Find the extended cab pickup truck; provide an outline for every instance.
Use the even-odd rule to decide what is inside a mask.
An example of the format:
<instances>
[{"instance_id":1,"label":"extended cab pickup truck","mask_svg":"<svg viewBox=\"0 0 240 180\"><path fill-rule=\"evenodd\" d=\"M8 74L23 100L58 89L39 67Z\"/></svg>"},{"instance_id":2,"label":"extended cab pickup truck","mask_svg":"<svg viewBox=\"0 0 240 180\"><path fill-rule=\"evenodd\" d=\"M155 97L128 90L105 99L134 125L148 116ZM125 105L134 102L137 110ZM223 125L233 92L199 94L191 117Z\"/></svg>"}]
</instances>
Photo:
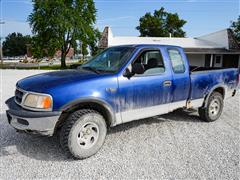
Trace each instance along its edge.
<instances>
[{"instance_id":1,"label":"extended cab pickup truck","mask_svg":"<svg viewBox=\"0 0 240 180\"><path fill-rule=\"evenodd\" d=\"M15 96L5 101L9 108L7 115L9 124L19 131L34 133L51 136L55 134L59 134L60 142L64 150L76 158L83 159L95 154L103 145L107 132L107 128L131 121L150 117L167 113L179 108L190 109L198 109L199 115L203 120L208 122L217 120L223 111L224 99L234 96L236 94L238 82L238 69L231 68L227 69L217 68L190 67L182 47L162 45L127 45L108 48L92 59L75 70L56 71L28 77L17 82L16 87Z\"/></svg>"}]
</instances>

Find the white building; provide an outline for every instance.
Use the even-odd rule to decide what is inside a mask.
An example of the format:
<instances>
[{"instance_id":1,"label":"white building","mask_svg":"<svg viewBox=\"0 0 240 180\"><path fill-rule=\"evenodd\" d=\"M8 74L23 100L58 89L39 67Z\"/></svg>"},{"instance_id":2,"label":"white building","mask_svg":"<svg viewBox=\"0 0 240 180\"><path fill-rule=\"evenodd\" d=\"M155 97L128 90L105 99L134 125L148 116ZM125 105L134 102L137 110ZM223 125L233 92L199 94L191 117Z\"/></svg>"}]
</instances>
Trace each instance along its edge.
<instances>
[{"instance_id":1,"label":"white building","mask_svg":"<svg viewBox=\"0 0 240 180\"><path fill-rule=\"evenodd\" d=\"M103 49L108 47L120 45L133 44L152 44L171 45L175 45L183 47L188 57L190 64L194 66L219 67L240 67L240 47L233 35L232 31L230 29L226 29L216 32L211 33L206 35L193 38L155 37L142 37L120 36L114 36L110 28L106 26L103 32L102 37L99 43L99 47Z\"/></svg>"}]
</instances>

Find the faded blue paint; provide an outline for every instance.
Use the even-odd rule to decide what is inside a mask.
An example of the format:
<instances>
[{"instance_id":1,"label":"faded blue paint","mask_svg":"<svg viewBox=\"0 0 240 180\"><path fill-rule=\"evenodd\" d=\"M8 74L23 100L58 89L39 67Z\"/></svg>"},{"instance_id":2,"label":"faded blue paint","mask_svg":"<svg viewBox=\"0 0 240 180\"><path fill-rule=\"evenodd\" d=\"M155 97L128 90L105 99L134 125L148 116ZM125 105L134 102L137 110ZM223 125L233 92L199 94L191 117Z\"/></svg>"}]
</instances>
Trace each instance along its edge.
<instances>
[{"instance_id":1,"label":"faded blue paint","mask_svg":"<svg viewBox=\"0 0 240 180\"><path fill-rule=\"evenodd\" d=\"M170 64L170 69L172 76L172 83L173 81L172 88L172 102L182 101L183 100L187 100L189 96L190 88L190 84L191 84L190 80L189 71L189 64L186 56L182 48L176 47L165 47L164 50L165 54L164 59L165 61L170 62L170 59L167 52L167 49L177 49L180 53L182 57L185 67L185 72L183 73L174 73L171 63Z\"/></svg>"},{"instance_id":2,"label":"faded blue paint","mask_svg":"<svg viewBox=\"0 0 240 180\"><path fill-rule=\"evenodd\" d=\"M119 91L118 95L120 103L120 108L122 112L131 109L136 109L145 107L149 107L178 101L187 100L189 95L190 87L189 68L186 68L186 71L182 74L173 74L172 68L167 51L168 48L173 48L179 50L183 58L186 67L188 67L188 62L182 48L173 46L141 45L143 46L138 46L138 50L133 57L123 69L118 78L119 82ZM147 76L143 75L138 75L134 76L129 79L122 76L122 75L125 70L132 62L136 56L141 51L145 49L159 49L163 57L165 69L164 73L156 75L151 75ZM164 81L172 81L172 86L166 87L163 85Z\"/></svg>"},{"instance_id":3,"label":"faded blue paint","mask_svg":"<svg viewBox=\"0 0 240 180\"><path fill-rule=\"evenodd\" d=\"M205 72L198 72L191 74L191 81L192 87L191 96L190 94L191 99L196 99L204 97L208 94L210 93L213 88L221 87L225 88L225 91L230 90L236 89L237 88L238 80L238 70L233 68L229 69L224 69Z\"/></svg>"},{"instance_id":4,"label":"faded blue paint","mask_svg":"<svg viewBox=\"0 0 240 180\"><path fill-rule=\"evenodd\" d=\"M27 91L37 92L42 93L50 94L53 99L53 110L58 111L65 105L70 102L74 101L80 98L94 98L99 99L108 103L114 110L116 104L115 100L116 94L106 91L106 88L112 87L118 89L117 79L117 75L103 74L96 74L88 71L78 70L67 70L65 71L58 71L47 73L45 73L29 77L22 80L17 83L18 87Z\"/></svg>"},{"instance_id":5,"label":"faded blue paint","mask_svg":"<svg viewBox=\"0 0 240 180\"><path fill-rule=\"evenodd\" d=\"M29 91L50 94L53 98L53 111L60 111L63 106L72 102L78 99L86 99L91 98L98 99L109 104L115 113L121 112L130 109L135 109L185 100L189 98L193 99L202 98L214 86L218 84L224 84L230 87L236 88L237 70L229 69L218 71L212 71L201 73L196 73L191 76L191 81L190 81L188 61L182 49L182 48L174 46L150 45L135 45L135 50L129 60L117 73L111 74L97 74L84 70L74 70L58 71L36 75L20 80L17 84L18 87L24 90ZM149 49L153 48L161 51L164 60L165 72L162 74L151 76L134 76L129 79L122 76L125 70L138 54L141 50L146 48ZM172 68L167 51L167 48L175 48L179 50L183 58L186 71L181 74L175 74L172 70ZM172 81L172 86L166 87L163 86L163 82L167 80ZM107 91L108 88L116 89L116 92Z\"/></svg>"}]
</instances>

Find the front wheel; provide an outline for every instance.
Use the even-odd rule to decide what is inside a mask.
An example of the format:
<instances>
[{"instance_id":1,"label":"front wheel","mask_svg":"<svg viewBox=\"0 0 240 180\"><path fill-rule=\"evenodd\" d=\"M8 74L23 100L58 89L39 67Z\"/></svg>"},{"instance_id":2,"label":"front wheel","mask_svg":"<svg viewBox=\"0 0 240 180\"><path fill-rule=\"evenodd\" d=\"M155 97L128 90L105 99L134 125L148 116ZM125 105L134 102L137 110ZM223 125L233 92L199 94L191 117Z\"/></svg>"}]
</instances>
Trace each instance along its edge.
<instances>
[{"instance_id":1,"label":"front wheel","mask_svg":"<svg viewBox=\"0 0 240 180\"><path fill-rule=\"evenodd\" d=\"M69 153L74 157L78 159L83 159L91 156L98 152L98 151L102 146L105 140L106 135L107 131L107 128L105 120L101 114L100 114L96 111L89 109L82 109L72 113L68 118L64 124L61 129L60 136L60 143L63 149L69 154Z\"/></svg>"},{"instance_id":2,"label":"front wheel","mask_svg":"<svg viewBox=\"0 0 240 180\"><path fill-rule=\"evenodd\" d=\"M223 101L223 95L218 92L213 92L208 99L207 103L206 108L201 107L198 111L201 119L206 120L204 121L211 122L216 120L221 116L223 109L224 104Z\"/></svg>"}]
</instances>

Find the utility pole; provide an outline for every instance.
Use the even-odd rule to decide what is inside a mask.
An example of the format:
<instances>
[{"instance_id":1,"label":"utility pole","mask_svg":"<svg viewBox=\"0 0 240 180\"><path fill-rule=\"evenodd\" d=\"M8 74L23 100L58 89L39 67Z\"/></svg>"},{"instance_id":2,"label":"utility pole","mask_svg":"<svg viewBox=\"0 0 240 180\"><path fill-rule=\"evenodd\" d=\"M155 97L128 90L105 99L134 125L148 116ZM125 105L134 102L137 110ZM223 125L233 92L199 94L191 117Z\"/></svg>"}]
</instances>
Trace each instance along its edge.
<instances>
[{"instance_id":1,"label":"utility pole","mask_svg":"<svg viewBox=\"0 0 240 180\"><path fill-rule=\"evenodd\" d=\"M1 41L2 37L0 37L0 57L2 68L3 66L3 55L2 46L2 42ZM4 21L0 21L0 25L2 25L6 23Z\"/></svg>"}]
</instances>

